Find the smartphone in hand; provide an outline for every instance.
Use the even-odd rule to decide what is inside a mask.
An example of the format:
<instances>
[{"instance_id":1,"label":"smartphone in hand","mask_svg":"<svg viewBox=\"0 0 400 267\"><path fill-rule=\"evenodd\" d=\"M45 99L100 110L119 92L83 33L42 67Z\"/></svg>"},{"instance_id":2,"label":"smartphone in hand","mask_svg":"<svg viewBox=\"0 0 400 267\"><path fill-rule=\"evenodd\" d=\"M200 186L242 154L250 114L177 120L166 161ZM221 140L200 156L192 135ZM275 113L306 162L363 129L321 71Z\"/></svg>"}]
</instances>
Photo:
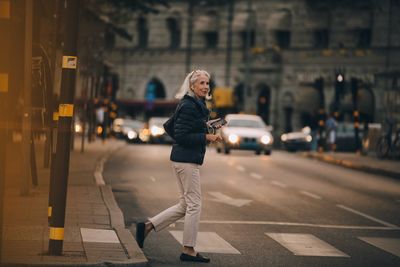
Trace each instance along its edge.
<instances>
[{"instance_id":1,"label":"smartphone in hand","mask_svg":"<svg viewBox=\"0 0 400 267\"><path fill-rule=\"evenodd\" d=\"M220 128L228 122L225 119L221 118L216 118L218 119L210 120L206 123L211 127L215 129L219 129Z\"/></svg>"}]
</instances>

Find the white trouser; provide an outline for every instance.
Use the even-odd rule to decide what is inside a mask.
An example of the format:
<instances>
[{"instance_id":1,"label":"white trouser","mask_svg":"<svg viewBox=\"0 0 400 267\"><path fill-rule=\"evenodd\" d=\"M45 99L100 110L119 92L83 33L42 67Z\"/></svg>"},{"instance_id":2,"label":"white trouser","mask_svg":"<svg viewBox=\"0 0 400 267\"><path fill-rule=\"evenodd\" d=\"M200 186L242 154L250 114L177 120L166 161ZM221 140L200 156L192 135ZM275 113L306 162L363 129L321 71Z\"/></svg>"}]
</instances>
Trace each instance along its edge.
<instances>
[{"instance_id":1,"label":"white trouser","mask_svg":"<svg viewBox=\"0 0 400 267\"><path fill-rule=\"evenodd\" d=\"M179 203L163 211L149 220L153 224L155 231L159 231L167 227L171 224L185 216L183 238L182 245L195 248L196 242L201 211L201 195L200 174L199 165L191 163L183 163L173 162L172 165L177 179L180 197L179 198Z\"/></svg>"}]
</instances>

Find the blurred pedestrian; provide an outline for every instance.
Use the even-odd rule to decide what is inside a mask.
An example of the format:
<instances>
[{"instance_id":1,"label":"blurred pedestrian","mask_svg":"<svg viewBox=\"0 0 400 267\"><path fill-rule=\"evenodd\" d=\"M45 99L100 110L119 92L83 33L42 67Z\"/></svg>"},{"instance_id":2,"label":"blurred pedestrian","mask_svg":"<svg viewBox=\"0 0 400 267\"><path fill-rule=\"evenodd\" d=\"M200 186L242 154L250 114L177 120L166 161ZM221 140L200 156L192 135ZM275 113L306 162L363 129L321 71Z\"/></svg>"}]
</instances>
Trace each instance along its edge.
<instances>
[{"instance_id":1,"label":"blurred pedestrian","mask_svg":"<svg viewBox=\"0 0 400 267\"><path fill-rule=\"evenodd\" d=\"M328 149L331 151L335 151L336 147L336 136L337 126L337 122L333 115L331 114L330 114L326 122L327 140L328 145Z\"/></svg>"},{"instance_id":2,"label":"blurred pedestrian","mask_svg":"<svg viewBox=\"0 0 400 267\"><path fill-rule=\"evenodd\" d=\"M311 116L310 123L311 135L312 139L310 148L312 152L313 151L317 151L318 145L318 138L319 140L318 131L318 126L319 115L317 111L314 111Z\"/></svg>"},{"instance_id":3,"label":"blurred pedestrian","mask_svg":"<svg viewBox=\"0 0 400 267\"><path fill-rule=\"evenodd\" d=\"M209 117L209 111L206 106L205 101L209 91L209 84L210 76L205 70L196 70L187 75L176 97L180 99L179 110L176 116L174 127L174 134L175 142L172 147L170 158L175 175L177 179L179 194L179 203L165 210L144 222L137 223L136 234L136 239L140 247L143 247L144 240L149 233L153 230L160 231L185 216L184 224L182 253L180 256L180 261L205 262L210 262L210 259L199 254L195 249L200 217L202 203L201 198L200 171L200 167L203 163L207 142L218 142L222 140L221 136L217 134L208 134L206 124Z\"/></svg>"}]
</instances>

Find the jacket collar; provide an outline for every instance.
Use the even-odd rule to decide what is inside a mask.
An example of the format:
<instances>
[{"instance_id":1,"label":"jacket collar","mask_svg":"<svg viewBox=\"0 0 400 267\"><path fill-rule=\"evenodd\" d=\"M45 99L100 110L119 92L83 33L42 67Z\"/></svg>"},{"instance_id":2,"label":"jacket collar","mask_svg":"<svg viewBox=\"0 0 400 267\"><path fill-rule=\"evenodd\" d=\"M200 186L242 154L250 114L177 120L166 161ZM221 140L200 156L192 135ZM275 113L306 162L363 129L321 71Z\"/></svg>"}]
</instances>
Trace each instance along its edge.
<instances>
[{"instance_id":1,"label":"jacket collar","mask_svg":"<svg viewBox=\"0 0 400 267\"><path fill-rule=\"evenodd\" d=\"M203 115L207 116L209 115L209 111L206 106L205 100L203 99L198 99L198 98L187 95L185 95L184 98L185 99L192 101L199 107L203 114Z\"/></svg>"}]
</instances>

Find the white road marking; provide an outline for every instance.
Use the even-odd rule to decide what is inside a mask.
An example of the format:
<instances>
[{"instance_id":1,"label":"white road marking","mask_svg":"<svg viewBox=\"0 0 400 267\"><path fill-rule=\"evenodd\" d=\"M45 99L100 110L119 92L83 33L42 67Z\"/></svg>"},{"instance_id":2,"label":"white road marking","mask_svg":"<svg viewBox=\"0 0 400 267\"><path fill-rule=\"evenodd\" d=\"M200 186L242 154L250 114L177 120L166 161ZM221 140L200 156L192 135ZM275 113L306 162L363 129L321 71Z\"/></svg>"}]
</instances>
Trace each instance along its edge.
<instances>
[{"instance_id":1,"label":"white road marking","mask_svg":"<svg viewBox=\"0 0 400 267\"><path fill-rule=\"evenodd\" d=\"M260 180L264 177L263 176L257 173L252 172L251 174L250 172L250 176L256 179Z\"/></svg>"},{"instance_id":2,"label":"white road marking","mask_svg":"<svg viewBox=\"0 0 400 267\"><path fill-rule=\"evenodd\" d=\"M230 166L233 166L234 164L234 162L230 161L226 163Z\"/></svg>"},{"instance_id":3,"label":"white road marking","mask_svg":"<svg viewBox=\"0 0 400 267\"><path fill-rule=\"evenodd\" d=\"M104 164L107 160L108 159L108 155L104 156L96 163L96 165L94 175L95 180L97 185L101 186L105 185L105 182L102 174L103 170Z\"/></svg>"},{"instance_id":4,"label":"white road marking","mask_svg":"<svg viewBox=\"0 0 400 267\"><path fill-rule=\"evenodd\" d=\"M320 200L321 198L322 200L322 197L313 193L311 193L307 191L300 191L300 193L309 197Z\"/></svg>"},{"instance_id":5,"label":"white road marking","mask_svg":"<svg viewBox=\"0 0 400 267\"><path fill-rule=\"evenodd\" d=\"M210 200L230 205L237 207L242 207L242 206L250 204L252 201L253 200L241 199L235 199L223 194L220 192L207 192L215 198Z\"/></svg>"},{"instance_id":6,"label":"white road marking","mask_svg":"<svg viewBox=\"0 0 400 267\"><path fill-rule=\"evenodd\" d=\"M395 225L384 221L376 218L372 216L366 214L355 210L351 208L347 207L343 205L338 204L336 206L343 209L361 216L371 220L379 223L388 227L399 227Z\"/></svg>"},{"instance_id":7,"label":"white road marking","mask_svg":"<svg viewBox=\"0 0 400 267\"><path fill-rule=\"evenodd\" d=\"M348 255L339 250L322 240L310 234L303 234L281 233L265 233L265 234L279 243L287 249L291 251L294 255L303 256L314 256L337 257L349 257Z\"/></svg>"},{"instance_id":8,"label":"white road marking","mask_svg":"<svg viewBox=\"0 0 400 267\"><path fill-rule=\"evenodd\" d=\"M196 251L210 253L214 253L235 254L242 254L226 241L214 232L199 232L198 235L196 245ZM169 231L174 238L181 244L182 244L183 235L183 231Z\"/></svg>"},{"instance_id":9,"label":"white road marking","mask_svg":"<svg viewBox=\"0 0 400 267\"><path fill-rule=\"evenodd\" d=\"M284 188L288 187L287 186L287 185L281 182L274 180L270 182L272 183L271 184Z\"/></svg>"},{"instance_id":10,"label":"white road marking","mask_svg":"<svg viewBox=\"0 0 400 267\"><path fill-rule=\"evenodd\" d=\"M118 238L114 230L98 229L84 228L80 228L82 238L83 242L88 242L109 243L120 243Z\"/></svg>"},{"instance_id":11,"label":"white road marking","mask_svg":"<svg viewBox=\"0 0 400 267\"><path fill-rule=\"evenodd\" d=\"M242 172L245 172L246 170L243 166L239 165L235 168L238 170Z\"/></svg>"},{"instance_id":12,"label":"white road marking","mask_svg":"<svg viewBox=\"0 0 400 267\"><path fill-rule=\"evenodd\" d=\"M148 177L152 182L156 182L156 178L152 176Z\"/></svg>"},{"instance_id":13,"label":"white road marking","mask_svg":"<svg viewBox=\"0 0 400 267\"><path fill-rule=\"evenodd\" d=\"M289 226L300 227L298 226L307 227L323 228L342 229L346 229L367 230L400 230L400 227L395 227L373 226L368 226L346 225L326 225L322 224L300 223L285 222L267 221L231 221L207 220L203 220L199 223L206 224L225 224L248 225L272 225L285 226ZM178 220L179 223L184 223L184 220Z\"/></svg>"},{"instance_id":14,"label":"white road marking","mask_svg":"<svg viewBox=\"0 0 400 267\"><path fill-rule=\"evenodd\" d=\"M387 238L369 237L360 237L358 238L374 246L400 257L400 239L396 238Z\"/></svg>"}]
</instances>

